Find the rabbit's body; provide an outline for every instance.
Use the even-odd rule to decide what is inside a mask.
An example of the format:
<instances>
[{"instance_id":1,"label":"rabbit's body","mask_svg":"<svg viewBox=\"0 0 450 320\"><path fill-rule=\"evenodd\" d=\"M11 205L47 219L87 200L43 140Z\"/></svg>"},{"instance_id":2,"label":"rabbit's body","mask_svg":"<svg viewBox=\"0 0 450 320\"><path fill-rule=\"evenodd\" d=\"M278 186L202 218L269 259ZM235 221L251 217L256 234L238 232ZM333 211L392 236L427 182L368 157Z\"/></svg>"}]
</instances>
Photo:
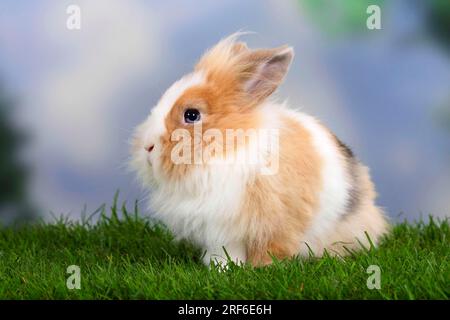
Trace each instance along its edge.
<instances>
[{"instance_id":1,"label":"rabbit's body","mask_svg":"<svg viewBox=\"0 0 450 320\"><path fill-rule=\"evenodd\" d=\"M231 37L221 42L204 56L193 73L178 81L166 92L147 120L137 129L133 152L133 164L142 179L151 189L151 210L177 237L191 240L206 250L205 262L227 260L223 247L234 261L248 261L255 265L271 263L271 255L282 258L308 254L310 249L319 256L326 249L331 253L346 254L344 247L357 249L360 242L368 244L366 232L374 243L387 231L387 224L382 212L374 203L376 195L366 167L359 163L350 150L314 118L273 101L269 97L281 81L292 59L292 50L288 48L250 51L245 45L238 43ZM227 130L258 130L270 133L257 137L250 135L240 144L200 164L176 164L173 160L173 132L180 127L196 135L191 120L194 107L201 110L202 133L214 128L223 133ZM267 146L276 133L277 143L277 164L275 173L263 174L261 169L274 159ZM239 161L249 154L253 161ZM207 146L208 141L202 141L200 145ZM184 111L184 122L179 119Z\"/></svg>"}]
</instances>

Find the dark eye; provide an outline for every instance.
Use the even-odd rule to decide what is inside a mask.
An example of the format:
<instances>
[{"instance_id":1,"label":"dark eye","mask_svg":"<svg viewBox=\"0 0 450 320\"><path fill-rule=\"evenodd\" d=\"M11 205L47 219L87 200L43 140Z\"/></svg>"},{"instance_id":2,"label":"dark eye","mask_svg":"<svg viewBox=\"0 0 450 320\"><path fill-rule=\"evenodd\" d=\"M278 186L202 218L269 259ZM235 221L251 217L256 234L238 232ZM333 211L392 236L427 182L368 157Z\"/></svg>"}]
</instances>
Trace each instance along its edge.
<instances>
[{"instance_id":1,"label":"dark eye","mask_svg":"<svg viewBox=\"0 0 450 320\"><path fill-rule=\"evenodd\" d=\"M187 123L193 123L197 122L201 119L201 115L199 110L191 108L190 109L186 109L184 113L184 121Z\"/></svg>"}]
</instances>

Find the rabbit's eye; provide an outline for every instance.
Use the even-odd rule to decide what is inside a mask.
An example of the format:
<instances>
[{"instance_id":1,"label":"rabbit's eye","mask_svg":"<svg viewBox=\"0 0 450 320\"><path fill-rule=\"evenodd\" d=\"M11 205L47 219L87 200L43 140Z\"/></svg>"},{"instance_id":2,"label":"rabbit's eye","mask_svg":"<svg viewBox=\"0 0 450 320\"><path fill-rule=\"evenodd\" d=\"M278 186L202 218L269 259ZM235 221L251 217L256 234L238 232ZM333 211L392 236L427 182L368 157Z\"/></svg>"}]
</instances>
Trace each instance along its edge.
<instances>
[{"instance_id":1,"label":"rabbit's eye","mask_svg":"<svg viewBox=\"0 0 450 320\"><path fill-rule=\"evenodd\" d=\"M201 115L199 110L190 108L191 109L186 109L184 113L184 121L187 123L193 123L197 122L201 119Z\"/></svg>"}]
</instances>

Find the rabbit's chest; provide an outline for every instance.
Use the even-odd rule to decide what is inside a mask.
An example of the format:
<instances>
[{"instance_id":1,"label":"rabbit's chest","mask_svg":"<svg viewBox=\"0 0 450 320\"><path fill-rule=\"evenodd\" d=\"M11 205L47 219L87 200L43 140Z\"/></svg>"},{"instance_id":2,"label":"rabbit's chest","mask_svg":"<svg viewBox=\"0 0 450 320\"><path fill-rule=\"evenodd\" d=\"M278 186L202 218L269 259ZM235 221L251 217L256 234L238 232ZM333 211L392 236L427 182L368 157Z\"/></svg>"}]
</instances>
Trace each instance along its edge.
<instances>
[{"instance_id":1,"label":"rabbit's chest","mask_svg":"<svg viewBox=\"0 0 450 320\"><path fill-rule=\"evenodd\" d=\"M199 244L215 242L223 242L230 238L241 237L240 232L236 227L236 223L239 218L239 214L245 194L246 183L240 175L233 175L228 171L228 179L224 179L227 174L226 170L218 177L209 176L202 181L191 182L190 184L186 184L186 188L170 188L157 190L152 194L151 203L151 207L155 217L163 222L175 235L178 238L190 239Z\"/></svg>"}]
</instances>

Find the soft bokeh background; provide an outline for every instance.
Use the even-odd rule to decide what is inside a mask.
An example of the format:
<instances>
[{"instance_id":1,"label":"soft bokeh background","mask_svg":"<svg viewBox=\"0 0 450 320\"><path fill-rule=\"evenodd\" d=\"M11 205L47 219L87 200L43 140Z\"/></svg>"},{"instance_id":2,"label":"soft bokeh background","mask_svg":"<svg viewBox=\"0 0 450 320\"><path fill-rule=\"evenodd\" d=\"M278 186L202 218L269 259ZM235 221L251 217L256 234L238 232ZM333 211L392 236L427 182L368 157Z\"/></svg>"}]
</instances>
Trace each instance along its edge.
<instances>
[{"instance_id":1,"label":"soft bokeh background","mask_svg":"<svg viewBox=\"0 0 450 320\"><path fill-rule=\"evenodd\" d=\"M288 97L291 104L321 119L369 165L380 195L379 201L393 219L414 219L431 214L441 217L450 216L450 96L449 1L367 1L363 0L329 1L317 0L259 1L158 1L118 0L26 1L4 0L0 3L0 157L0 219L8 222L19 219L26 220L38 214L49 220L52 212L78 218L86 205L91 211L103 203L111 203L115 190L120 189L122 199L132 201L146 197L125 169L128 152L128 140L134 126L144 119L163 91L175 80L190 70L202 52L223 37L240 29L257 32L244 38L252 47L291 45L295 48L296 57L286 81L279 91L279 97ZM379 4L382 10L382 30L367 30L366 25L366 9L369 4ZM71 31L66 28L67 8L71 3L81 7L81 30Z\"/></svg>"}]
</instances>

